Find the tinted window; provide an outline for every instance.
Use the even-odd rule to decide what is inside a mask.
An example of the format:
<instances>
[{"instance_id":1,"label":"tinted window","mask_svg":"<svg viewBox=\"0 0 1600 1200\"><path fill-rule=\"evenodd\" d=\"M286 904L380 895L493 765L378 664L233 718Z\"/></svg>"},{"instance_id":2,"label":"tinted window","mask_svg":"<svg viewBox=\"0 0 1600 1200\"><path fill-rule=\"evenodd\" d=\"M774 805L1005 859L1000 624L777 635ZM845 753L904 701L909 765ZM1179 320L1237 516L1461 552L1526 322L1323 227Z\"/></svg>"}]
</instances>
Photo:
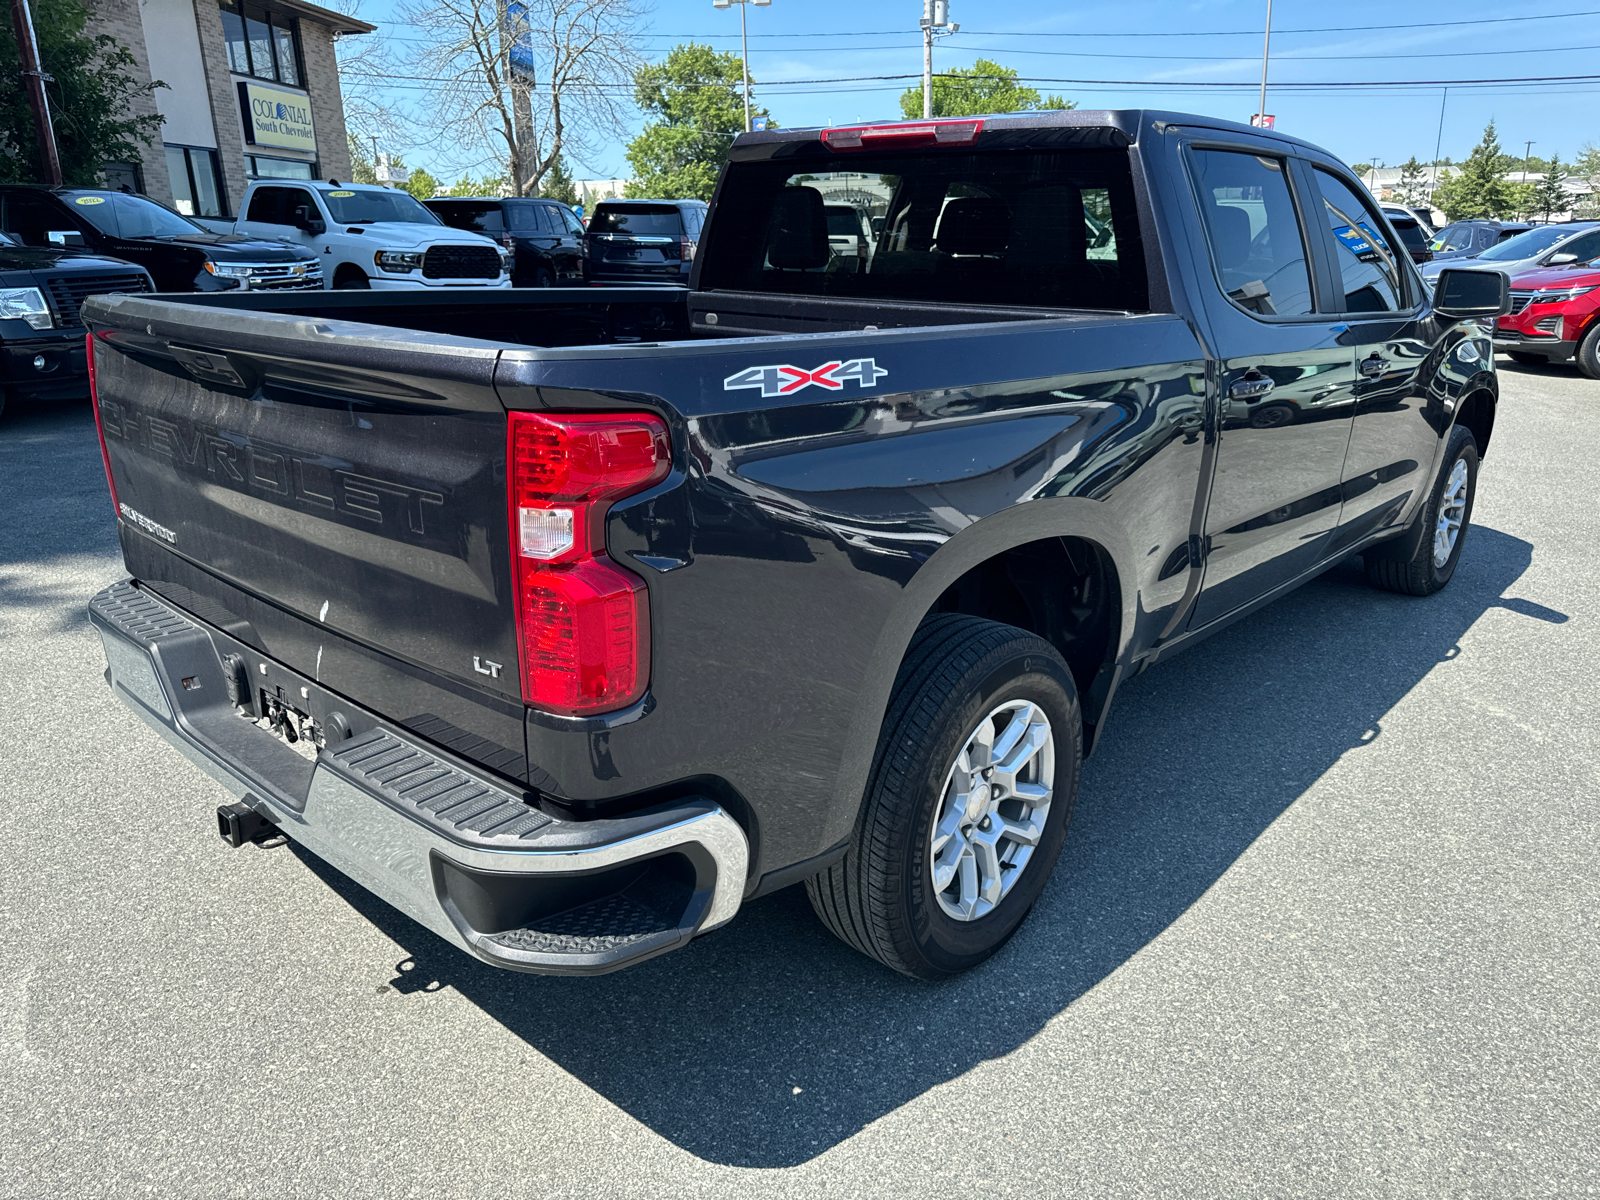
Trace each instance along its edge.
<instances>
[{"instance_id":1,"label":"tinted window","mask_svg":"<svg viewBox=\"0 0 1600 1200\"><path fill-rule=\"evenodd\" d=\"M1395 310L1403 306L1404 292L1395 248L1391 246L1373 209L1340 180L1318 168L1315 172L1322 198L1324 213L1337 242L1337 266L1342 279L1346 312L1375 312Z\"/></svg>"},{"instance_id":2,"label":"tinted window","mask_svg":"<svg viewBox=\"0 0 1600 1200\"><path fill-rule=\"evenodd\" d=\"M1575 254L1579 262L1587 262L1600 255L1600 229L1579 236L1560 246L1558 252Z\"/></svg>"},{"instance_id":3,"label":"tinted window","mask_svg":"<svg viewBox=\"0 0 1600 1200\"><path fill-rule=\"evenodd\" d=\"M832 236L843 236L860 237L862 232L861 224L855 210L849 207L826 206L828 233Z\"/></svg>"},{"instance_id":4,"label":"tinted window","mask_svg":"<svg viewBox=\"0 0 1600 1200\"><path fill-rule=\"evenodd\" d=\"M1310 276L1304 243L1285 172L1285 160L1239 152L1202 150L1194 153L1201 208L1218 277L1229 298L1247 310L1262 315L1295 316L1313 312Z\"/></svg>"},{"instance_id":5,"label":"tinted window","mask_svg":"<svg viewBox=\"0 0 1600 1200\"><path fill-rule=\"evenodd\" d=\"M566 227L569 232L581 235L584 231L584 226L578 216L570 208L562 207L560 211Z\"/></svg>"},{"instance_id":6,"label":"tinted window","mask_svg":"<svg viewBox=\"0 0 1600 1200\"><path fill-rule=\"evenodd\" d=\"M437 225L442 223L419 202L405 192L374 188L370 189L335 189L324 193L324 199L335 222L346 225L379 222L395 222Z\"/></svg>"},{"instance_id":7,"label":"tinted window","mask_svg":"<svg viewBox=\"0 0 1600 1200\"><path fill-rule=\"evenodd\" d=\"M684 232L679 209L669 206L616 206L603 204L596 208L588 229L595 233L614 233L641 236L676 237Z\"/></svg>"},{"instance_id":8,"label":"tinted window","mask_svg":"<svg viewBox=\"0 0 1600 1200\"><path fill-rule=\"evenodd\" d=\"M451 227L481 233L499 234L503 228L500 202L473 202L451 201L425 206L445 224ZM520 211L523 205L508 205L513 213Z\"/></svg>"},{"instance_id":9,"label":"tinted window","mask_svg":"<svg viewBox=\"0 0 1600 1200\"><path fill-rule=\"evenodd\" d=\"M45 196L18 192L7 195L4 201L4 228L23 244L31 246L50 245L49 232L54 231L75 230L72 222L53 200Z\"/></svg>"},{"instance_id":10,"label":"tinted window","mask_svg":"<svg viewBox=\"0 0 1600 1200\"><path fill-rule=\"evenodd\" d=\"M512 230L523 233L541 232L543 227L537 211L544 206L534 204L507 202L504 211L504 219Z\"/></svg>"},{"instance_id":11,"label":"tinted window","mask_svg":"<svg viewBox=\"0 0 1600 1200\"><path fill-rule=\"evenodd\" d=\"M255 190L251 197L246 216L246 221L273 224L288 224L288 210L285 201L289 189L277 187L263 187Z\"/></svg>"},{"instance_id":12,"label":"tinted window","mask_svg":"<svg viewBox=\"0 0 1600 1200\"><path fill-rule=\"evenodd\" d=\"M1406 251L1422 251L1427 249L1428 243L1426 234L1414 219L1394 217L1390 221Z\"/></svg>"},{"instance_id":13,"label":"tinted window","mask_svg":"<svg viewBox=\"0 0 1600 1200\"><path fill-rule=\"evenodd\" d=\"M1452 250L1461 250L1470 248L1473 237L1473 228L1468 226L1452 226L1440 234L1440 242L1445 249Z\"/></svg>"},{"instance_id":14,"label":"tinted window","mask_svg":"<svg viewBox=\"0 0 1600 1200\"><path fill-rule=\"evenodd\" d=\"M723 183L717 225L709 229L702 281L705 287L793 294L999 305L1142 310L1148 301L1127 153L1120 150L863 152L805 167L788 160L730 163ZM865 209L878 232L859 247L829 246L826 208L830 203ZM1086 216L1091 193L1110 196L1109 217L1116 229L1114 260L1090 261Z\"/></svg>"}]
</instances>

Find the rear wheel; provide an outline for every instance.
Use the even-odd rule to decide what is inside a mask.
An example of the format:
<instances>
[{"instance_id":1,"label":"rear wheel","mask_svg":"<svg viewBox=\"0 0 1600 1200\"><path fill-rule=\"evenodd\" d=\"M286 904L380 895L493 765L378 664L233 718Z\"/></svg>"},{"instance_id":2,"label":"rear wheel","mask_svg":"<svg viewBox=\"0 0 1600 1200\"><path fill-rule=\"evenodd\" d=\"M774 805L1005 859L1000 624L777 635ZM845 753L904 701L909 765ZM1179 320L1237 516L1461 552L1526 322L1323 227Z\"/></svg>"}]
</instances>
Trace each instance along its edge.
<instances>
[{"instance_id":1,"label":"rear wheel","mask_svg":"<svg viewBox=\"0 0 1600 1200\"><path fill-rule=\"evenodd\" d=\"M1364 555L1364 568L1369 583L1384 590L1417 596L1428 596L1446 587L1456 569L1470 524L1479 461L1476 442L1468 430L1458 425L1452 429L1443 466L1431 494L1416 519L1422 526L1414 555L1405 560L1390 556L1380 547Z\"/></svg>"},{"instance_id":2,"label":"rear wheel","mask_svg":"<svg viewBox=\"0 0 1600 1200\"><path fill-rule=\"evenodd\" d=\"M1600 379L1600 320L1597 320L1582 339L1575 355L1575 362L1580 372L1591 379Z\"/></svg>"},{"instance_id":3,"label":"rear wheel","mask_svg":"<svg viewBox=\"0 0 1600 1200\"><path fill-rule=\"evenodd\" d=\"M973 617L941 614L919 628L900 670L882 729L857 828L844 860L807 881L808 896L819 917L843 941L900 972L923 979L942 979L979 964L996 952L1019 927L1048 880L1064 840L1077 788L1082 748L1080 706L1068 667L1052 645L1025 630Z\"/></svg>"},{"instance_id":4,"label":"rear wheel","mask_svg":"<svg viewBox=\"0 0 1600 1200\"><path fill-rule=\"evenodd\" d=\"M1534 366L1548 365L1549 360L1545 356L1519 351L1506 351L1507 355L1512 361L1521 365Z\"/></svg>"}]
</instances>

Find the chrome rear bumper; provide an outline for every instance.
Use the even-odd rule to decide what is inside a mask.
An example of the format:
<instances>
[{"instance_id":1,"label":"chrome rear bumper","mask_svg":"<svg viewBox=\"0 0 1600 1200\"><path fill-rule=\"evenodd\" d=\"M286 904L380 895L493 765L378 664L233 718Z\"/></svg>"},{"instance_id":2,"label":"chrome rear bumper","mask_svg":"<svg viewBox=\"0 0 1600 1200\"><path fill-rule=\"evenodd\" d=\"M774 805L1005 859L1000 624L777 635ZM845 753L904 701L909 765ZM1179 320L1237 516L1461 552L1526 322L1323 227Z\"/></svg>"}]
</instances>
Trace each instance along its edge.
<instances>
[{"instance_id":1,"label":"chrome rear bumper","mask_svg":"<svg viewBox=\"0 0 1600 1200\"><path fill-rule=\"evenodd\" d=\"M602 974L666 952L731 919L740 906L749 865L745 832L722 807L696 796L616 819L571 821L540 810L530 795L363 710L127 581L98 593L88 610L106 651L108 681L118 697L202 770L293 839L444 939L495 966L552 974ZM339 713L322 727L353 731L308 758L248 718L255 682L264 677L304 698L308 711Z\"/></svg>"}]
</instances>

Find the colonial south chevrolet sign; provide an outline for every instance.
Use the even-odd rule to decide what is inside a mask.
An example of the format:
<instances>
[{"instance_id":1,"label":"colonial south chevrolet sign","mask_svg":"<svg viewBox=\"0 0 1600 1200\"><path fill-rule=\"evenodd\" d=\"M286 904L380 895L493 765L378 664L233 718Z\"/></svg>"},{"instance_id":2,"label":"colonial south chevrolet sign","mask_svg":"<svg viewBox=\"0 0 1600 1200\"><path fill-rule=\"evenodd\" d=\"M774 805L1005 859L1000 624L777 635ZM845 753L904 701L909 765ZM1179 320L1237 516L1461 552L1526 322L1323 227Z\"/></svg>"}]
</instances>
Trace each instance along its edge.
<instances>
[{"instance_id":1,"label":"colonial south chevrolet sign","mask_svg":"<svg viewBox=\"0 0 1600 1200\"><path fill-rule=\"evenodd\" d=\"M238 87L244 123L246 141L254 145L285 148L315 152L316 148L313 122L308 97L303 93L260 84L240 81Z\"/></svg>"}]
</instances>

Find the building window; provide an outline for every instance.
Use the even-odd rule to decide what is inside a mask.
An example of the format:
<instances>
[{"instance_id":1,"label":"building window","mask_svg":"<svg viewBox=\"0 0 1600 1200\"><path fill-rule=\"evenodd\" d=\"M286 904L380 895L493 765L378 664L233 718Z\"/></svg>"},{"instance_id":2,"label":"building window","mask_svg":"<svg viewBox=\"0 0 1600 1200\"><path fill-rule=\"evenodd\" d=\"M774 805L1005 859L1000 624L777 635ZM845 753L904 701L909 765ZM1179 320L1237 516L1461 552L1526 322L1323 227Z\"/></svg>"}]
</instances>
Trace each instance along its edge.
<instances>
[{"instance_id":1,"label":"building window","mask_svg":"<svg viewBox=\"0 0 1600 1200\"><path fill-rule=\"evenodd\" d=\"M312 180L318 177L313 163L302 161L288 160L256 155L246 155L247 175L253 179L287 179Z\"/></svg>"},{"instance_id":2,"label":"building window","mask_svg":"<svg viewBox=\"0 0 1600 1200\"><path fill-rule=\"evenodd\" d=\"M166 145L165 149L175 208L185 216L219 217L224 215L217 153L213 149Z\"/></svg>"},{"instance_id":3,"label":"building window","mask_svg":"<svg viewBox=\"0 0 1600 1200\"><path fill-rule=\"evenodd\" d=\"M296 18L233 0L220 0L220 9L231 72L297 86L301 85L303 75Z\"/></svg>"},{"instance_id":4,"label":"building window","mask_svg":"<svg viewBox=\"0 0 1600 1200\"><path fill-rule=\"evenodd\" d=\"M102 164L102 172L106 187L111 190L124 190L142 194L144 190L143 172L139 163L122 161L109 161Z\"/></svg>"}]
</instances>

